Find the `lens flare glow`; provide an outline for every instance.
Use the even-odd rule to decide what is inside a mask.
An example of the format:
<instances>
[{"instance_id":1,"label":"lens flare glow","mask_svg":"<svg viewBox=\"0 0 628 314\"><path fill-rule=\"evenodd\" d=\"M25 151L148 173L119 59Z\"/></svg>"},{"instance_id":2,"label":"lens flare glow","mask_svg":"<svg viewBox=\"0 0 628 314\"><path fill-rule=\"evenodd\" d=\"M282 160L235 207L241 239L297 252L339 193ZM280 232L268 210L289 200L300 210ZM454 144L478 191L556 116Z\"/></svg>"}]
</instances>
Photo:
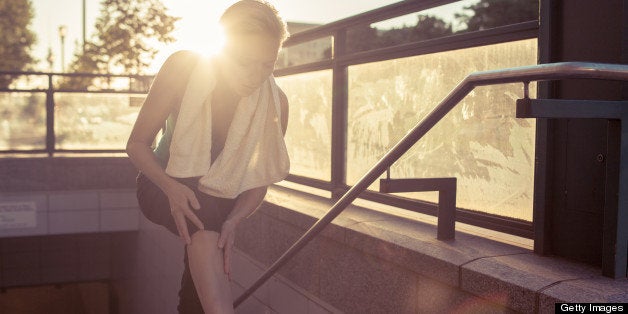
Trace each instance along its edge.
<instances>
[{"instance_id":1,"label":"lens flare glow","mask_svg":"<svg viewBox=\"0 0 628 314\"><path fill-rule=\"evenodd\" d=\"M221 51L224 46L225 42L225 36L224 31L221 25L216 23L208 28L190 36L190 38L181 38L187 42L188 49L195 51L206 56L214 55Z\"/></svg>"}]
</instances>

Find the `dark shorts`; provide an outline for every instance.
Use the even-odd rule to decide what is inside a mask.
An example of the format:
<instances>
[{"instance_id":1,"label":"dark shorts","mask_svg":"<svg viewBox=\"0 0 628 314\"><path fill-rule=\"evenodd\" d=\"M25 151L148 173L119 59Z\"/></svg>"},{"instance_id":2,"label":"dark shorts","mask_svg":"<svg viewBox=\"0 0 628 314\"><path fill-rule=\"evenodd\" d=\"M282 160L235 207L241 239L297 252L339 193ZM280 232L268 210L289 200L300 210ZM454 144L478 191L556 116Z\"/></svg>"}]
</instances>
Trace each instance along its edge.
<instances>
[{"instance_id":1,"label":"dark shorts","mask_svg":"<svg viewBox=\"0 0 628 314\"><path fill-rule=\"evenodd\" d=\"M171 214L168 198L159 187L141 173L137 176L137 196L139 205L145 217L152 222L163 226L176 235L179 235L173 218ZM220 232L222 225L235 205L236 199L221 198L213 196L200 192L197 187L199 178L174 178L178 181L193 190L201 206L200 210L192 210L203 223L205 230ZM200 229L188 219L186 219L190 236Z\"/></svg>"}]
</instances>

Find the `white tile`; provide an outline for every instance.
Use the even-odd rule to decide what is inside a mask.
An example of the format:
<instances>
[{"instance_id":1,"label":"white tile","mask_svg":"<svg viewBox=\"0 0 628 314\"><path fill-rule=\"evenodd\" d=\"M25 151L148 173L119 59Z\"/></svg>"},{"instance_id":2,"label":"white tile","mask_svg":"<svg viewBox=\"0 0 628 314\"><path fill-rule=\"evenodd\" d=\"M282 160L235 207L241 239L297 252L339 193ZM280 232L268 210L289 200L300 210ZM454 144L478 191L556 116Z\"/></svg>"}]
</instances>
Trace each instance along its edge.
<instances>
[{"instance_id":1,"label":"white tile","mask_svg":"<svg viewBox=\"0 0 628 314\"><path fill-rule=\"evenodd\" d=\"M139 213L137 209L117 209L113 210L100 210L100 232L113 231L132 231L139 230Z\"/></svg>"},{"instance_id":2,"label":"white tile","mask_svg":"<svg viewBox=\"0 0 628 314\"><path fill-rule=\"evenodd\" d=\"M99 212L95 210L91 211L72 211L50 212L48 217L49 221L49 234L63 234L72 233L95 232L99 232Z\"/></svg>"},{"instance_id":3,"label":"white tile","mask_svg":"<svg viewBox=\"0 0 628 314\"><path fill-rule=\"evenodd\" d=\"M51 211L64 211L95 210L99 208L99 197L97 192L89 191L83 192L56 192L49 195L49 207Z\"/></svg>"},{"instance_id":4,"label":"white tile","mask_svg":"<svg viewBox=\"0 0 628 314\"><path fill-rule=\"evenodd\" d=\"M36 206L36 212L44 212L48 210L48 195L41 193L13 193L11 194L0 194L0 203L5 202L35 202Z\"/></svg>"},{"instance_id":5,"label":"white tile","mask_svg":"<svg viewBox=\"0 0 628 314\"><path fill-rule=\"evenodd\" d=\"M127 191L106 191L100 192L100 207L103 209L111 209L134 208L139 208L135 190L129 190Z\"/></svg>"},{"instance_id":6,"label":"white tile","mask_svg":"<svg viewBox=\"0 0 628 314\"><path fill-rule=\"evenodd\" d=\"M5 228L7 229L0 228L0 238L6 237L25 236L43 235L48 234L48 212L36 212L36 226L32 228Z\"/></svg>"}]
</instances>

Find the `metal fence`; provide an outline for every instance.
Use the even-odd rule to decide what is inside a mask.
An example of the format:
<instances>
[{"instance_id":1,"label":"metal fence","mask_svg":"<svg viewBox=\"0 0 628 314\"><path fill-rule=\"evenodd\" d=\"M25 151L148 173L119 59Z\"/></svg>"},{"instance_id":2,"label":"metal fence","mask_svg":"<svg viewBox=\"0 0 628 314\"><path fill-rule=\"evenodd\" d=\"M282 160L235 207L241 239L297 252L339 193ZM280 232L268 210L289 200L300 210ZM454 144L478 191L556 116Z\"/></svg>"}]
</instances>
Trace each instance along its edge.
<instances>
[{"instance_id":1,"label":"metal fence","mask_svg":"<svg viewBox=\"0 0 628 314\"><path fill-rule=\"evenodd\" d=\"M332 72L331 97L331 158L330 180L323 180L293 174L288 177L289 181L329 191L333 198L338 198L351 188L347 183L347 144L349 67L368 63L443 52L536 38L538 34L538 22L534 20L471 32L460 31L444 36L409 42L400 42L368 49L353 49L348 44L355 29L386 20L456 2L452 1L434 0L430 1L404 1L311 29L292 35L284 46L287 51L294 47L318 40L331 40L330 49L320 58L296 64L286 63L275 71L275 76L279 78L325 70ZM0 76L21 78L30 77L46 77L44 86L31 87L27 84L14 83L8 87L0 89L0 94L24 93L45 95L45 129L43 142L35 147L21 149L11 148L0 150L2 154L44 154L51 156L63 153L122 153L124 146L87 148L63 145L65 139L60 137L58 129L66 123L59 123L59 111L63 109L58 100L60 96L72 94L93 95L115 95L129 98L128 105L132 107L142 100L133 102L132 97L146 95L152 76L26 72L0 72ZM531 222L459 208L457 214L457 221L530 238L533 234ZM436 216L437 207L434 203L365 190L360 196L365 199ZM81 79L98 80L100 87L72 86L67 81ZM116 80L125 80L126 83L115 84Z\"/></svg>"}]
</instances>

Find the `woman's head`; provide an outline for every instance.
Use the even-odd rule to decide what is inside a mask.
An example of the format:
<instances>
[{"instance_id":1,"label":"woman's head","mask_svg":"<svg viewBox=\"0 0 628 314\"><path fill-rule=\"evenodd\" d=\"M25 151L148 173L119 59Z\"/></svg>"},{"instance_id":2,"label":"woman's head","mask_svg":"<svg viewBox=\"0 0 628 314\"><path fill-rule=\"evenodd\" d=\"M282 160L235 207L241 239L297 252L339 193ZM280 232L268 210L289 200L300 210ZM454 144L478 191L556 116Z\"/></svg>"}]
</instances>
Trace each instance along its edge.
<instances>
[{"instance_id":1,"label":"woman's head","mask_svg":"<svg viewBox=\"0 0 628 314\"><path fill-rule=\"evenodd\" d=\"M225 32L227 39L237 40L240 36L247 35L265 35L276 40L279 45L287 38L288 34L285 23L274 6L265 1L259 0L241 0L227 8L221 17L220 22Z\"/></svg>"},{"instance_id":2,"label":"woman's head","mask_svg":"<svg viewBox=\"0 0 628 314\"><path fill-rule=\"evenodd\" d=\"M222 15L220 22L225 33L225 46L223 52L223 73L229 84L237 93L246 96L259 87L262 83L273 71L279 49L288 35L286 25L274 7L265 1L257 0L241 0L229 7Z\"/></svg>"}]
</instances>

